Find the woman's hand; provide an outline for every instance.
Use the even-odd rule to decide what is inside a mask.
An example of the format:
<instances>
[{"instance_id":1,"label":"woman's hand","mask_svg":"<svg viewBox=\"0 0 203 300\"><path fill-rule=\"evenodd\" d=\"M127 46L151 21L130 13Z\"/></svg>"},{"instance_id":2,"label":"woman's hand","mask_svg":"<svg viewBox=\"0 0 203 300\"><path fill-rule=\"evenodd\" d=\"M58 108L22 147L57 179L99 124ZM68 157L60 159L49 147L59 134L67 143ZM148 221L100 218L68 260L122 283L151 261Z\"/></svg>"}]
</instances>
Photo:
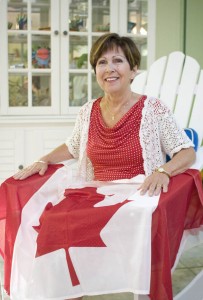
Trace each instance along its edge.
<instances>
[{"instance_id":1,"label":"woman's hand","mask_svg":"<svg viewBox=\"0 0 203 300\"><path fill-rule=\"evenodd\" d=\"M30 176L38 173L40 175L44 175L48 167L48 163L44 161L37 161L33 163L33 164L18 172L12 177L17 180L21 180L25 179Z\"/></svg>"},{"instance_id":2,"label":"woman's hand","mask_svg":"<svg viewBox=\"0 0 203 300\"><path fill-rule=\"evenodd\" d=\"M158 195L159 195L162 190L164 193L168 192L168 187L170 179L169 178L166 174L158 172L155 172L149 176L145 179L143 183L138 189L139 191L140 189L140 194L143 195L144 195L147 191L149 196Z\"/></svg>"},{"instance_id":3,"label":"woman's hand","mask_svg":"<svg viewBox=\"0 0 203 300\"><path fill-rule=\"evenodd\" d=\"M166 173L164 173L156 171L152 174L146 178L144 182L139 188L141 195L144 195L147 191L149 196L158 195L161 191L162 190L165 194L168 190L168 187L170 179L171 178L168 177L177 175L182 173L189 168L195 162L196 156L195 152L193 147L192 147L185 149L181 149L178 153L174 154L173 158L168 162L160 167L160 168L164 168L164 169Z\"/></svg>"},{"instance_id":4,"label":"woman's hand","mask_svg":"<svg viewBox=\"0 0 203 300\"><path fill-rule=\"evenodd\" d=\"M57 163L74 158L70 152L66 144L62 144L53 150L49 153L42 157L37 161L36 161L31 165L20 171L13 176L13 178L17 180L21 180L25 179L30 176L37 173L40 175L44 175L47 169L49 164L53 164Z\"/></svg>"}]
</instances>

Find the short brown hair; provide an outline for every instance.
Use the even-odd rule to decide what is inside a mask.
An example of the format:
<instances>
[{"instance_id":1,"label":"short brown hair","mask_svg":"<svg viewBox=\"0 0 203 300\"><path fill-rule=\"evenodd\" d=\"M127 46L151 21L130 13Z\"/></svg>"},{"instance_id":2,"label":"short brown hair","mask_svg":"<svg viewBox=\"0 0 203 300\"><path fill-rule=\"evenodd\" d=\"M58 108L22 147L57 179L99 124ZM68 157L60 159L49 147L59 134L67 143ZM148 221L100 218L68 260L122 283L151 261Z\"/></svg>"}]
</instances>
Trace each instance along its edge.
<instances>
[{"instance_id":1,"label":"short brown hair","mask_svg":"<svg viewBox=\"0 0 203 300\"><path fill-rule=\"evenodd\" d=\"M109 50L120 47L124 53L128 62L130 66L131 70L136 66L139 67L140 65L141 55L136 45L132 39L128 37L124 36L120 36L116 33L107 33L99 37L93 45L90 52L90 63L92 66L95 72L96 72L96 65L98 60L102 55L102 54L108 50Z\"/></svg>"}]
</instances>

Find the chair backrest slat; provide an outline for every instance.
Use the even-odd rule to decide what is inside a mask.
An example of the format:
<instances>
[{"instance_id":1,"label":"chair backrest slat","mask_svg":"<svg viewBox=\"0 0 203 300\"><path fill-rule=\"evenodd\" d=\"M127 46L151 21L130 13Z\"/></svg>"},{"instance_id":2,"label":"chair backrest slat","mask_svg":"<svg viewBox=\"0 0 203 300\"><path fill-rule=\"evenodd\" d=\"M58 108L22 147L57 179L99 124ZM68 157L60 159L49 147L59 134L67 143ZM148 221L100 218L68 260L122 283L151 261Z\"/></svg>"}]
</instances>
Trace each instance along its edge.
<instances>
[{"instance_id":1,"label":"chair backrest slat","mask_svg":"<svg viewBox=\"0 0 203 300\"><path fill-rule=\"evenodd\" d=\"M148 73L147 84L145 89L145 93L146 95L150 95L155 97L159 97L160 92L162 84L164 74L167 60L167 57L162 57L153 63L150 68Z\"/></svg>"},{"instance_id":2,"label":"chair backrest slat","mask_svg":"<svg viewBox=\"0 0 203 300\"><path fill-rule=\"evenodd\" d=\"M162 83L165 68L167 59L167 57L162 57L153 63L150 68L148 72L146 71L143 72L137 75L134 79L131 85L131 87L132 91L138 93L152 96L157 97L159 97L159 95Z\"/></svg>"},{"instance_id":3,"label":"chair backrest slat","mask_svg":"<svg viewBox=\"0 0 203 300\"><path fill-rule=\"evenodd\" d=\"M179 122L180 126L185 127L189 126L188 125L189 120L194 97L194 94L197 82L199 75L200 67L196 60L191 57L187 56L186 57L185 62L183 70L180 84L177 99L175 108L174 112L176 117Z\"/></svg>"},{"instance_id":4,"label":"chair backrest slat","mask_svg":"<svg viewBox=\"0 0 203 300\"><path fill-rule=\"evenodd\" d=\"M196 90L196 94L190 120L189 125L189 127L194 128L198 133L199 140L199 144L201 145L203 137L203 70L201 70L199 79Z\"/></svg>"},{"instance_id":5,"label":"chair backrest slat","mask_svg":"<svg viewBox=\"0 0 203 300\"><path fill-rule=\"evenodd\" d=\"M160 95L160 99L164 99L164 102L168 104L166 105L173 111L175 106L177 95L178 86L179 86L182 73L183 65L185 57L185 55L181 52L176 51L171 53L168 58L165 74L163 81L163 82Z\"/></svg>"},{"instance_id":6,"label":"chair backrest slat","mask_svg":"<svg viewBox=\"0 0 203 300\"><path fill-rule=\"evenodd\" d=\"M147 77L147 71L143 71L143 72L137 75L131 84L131 89L132 91L142 95L145 93L145 89Z\"/></svg>"}]
</instances>

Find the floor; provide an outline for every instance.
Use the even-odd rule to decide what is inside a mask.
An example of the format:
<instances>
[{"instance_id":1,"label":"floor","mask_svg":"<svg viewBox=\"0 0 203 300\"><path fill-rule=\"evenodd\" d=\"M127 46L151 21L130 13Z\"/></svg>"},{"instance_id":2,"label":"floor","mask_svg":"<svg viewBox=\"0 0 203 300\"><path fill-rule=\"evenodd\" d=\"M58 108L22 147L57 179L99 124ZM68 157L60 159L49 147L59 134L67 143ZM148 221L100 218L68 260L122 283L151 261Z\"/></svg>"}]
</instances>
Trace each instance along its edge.
<instances>
[{"instance_id":1,"label":"floor","mask_svg":"<svg viewBox=\"0 0 203 300\"><path fill-rule=\"evenodd\" d=\"M173 283L173 290L174 296L180 292L202 269L203 271L203 244L199 245L201 246L197 246L185 252L182 255L176 268L174 272L173 273L172 279ZM129 293L122 293L124 294L119 294L97 296L85 297L84 296L84 300L133 300L133 295ZM3 262L1 258L0 261L0 266L1 280L3 276ZM4 294L4 298L2 299L0 298L2 300L9 300L9 297Z\"/></svg>"}]
</instances>

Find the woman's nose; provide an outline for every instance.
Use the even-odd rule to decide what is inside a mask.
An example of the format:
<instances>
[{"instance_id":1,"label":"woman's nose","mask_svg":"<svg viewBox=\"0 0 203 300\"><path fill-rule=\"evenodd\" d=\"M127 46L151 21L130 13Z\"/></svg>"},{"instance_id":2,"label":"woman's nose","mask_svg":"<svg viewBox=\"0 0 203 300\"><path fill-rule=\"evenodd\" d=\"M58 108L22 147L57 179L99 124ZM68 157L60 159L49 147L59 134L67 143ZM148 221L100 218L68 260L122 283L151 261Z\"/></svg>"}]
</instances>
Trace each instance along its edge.
<instances>
[{"instance_id":1,"label":"woman's nose","mask_svg":"<svg viewBox=\"0 0 203 300\"><path fill-rule=\"evenodd\" d=\"M106 65L106 71L114 71L115 70L115 66L113 62L108 62Z\"/></svg>"}]
</instances>

